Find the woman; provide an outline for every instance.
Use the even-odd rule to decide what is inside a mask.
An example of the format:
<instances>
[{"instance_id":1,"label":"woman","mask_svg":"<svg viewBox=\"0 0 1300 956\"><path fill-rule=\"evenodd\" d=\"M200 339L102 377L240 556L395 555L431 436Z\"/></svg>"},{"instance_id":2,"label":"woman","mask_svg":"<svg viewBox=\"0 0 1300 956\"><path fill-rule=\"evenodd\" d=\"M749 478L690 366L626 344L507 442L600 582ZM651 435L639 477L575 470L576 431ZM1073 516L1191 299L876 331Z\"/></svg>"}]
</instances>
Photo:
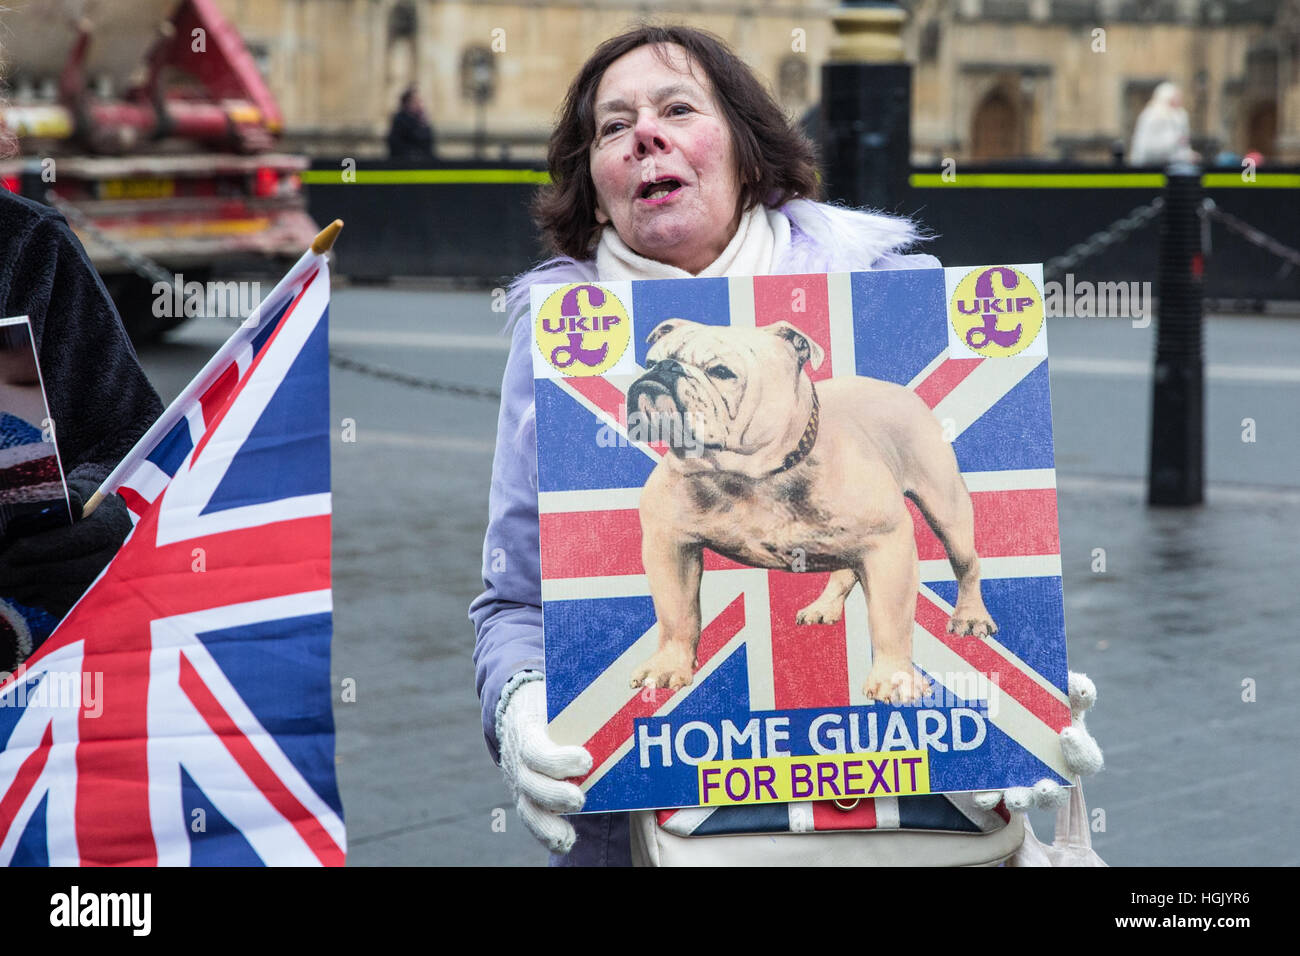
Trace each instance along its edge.
<instances>
[{"instance_id":1,"label":"woman","mask_svg":"<svg viewBox=\"0 0 1300 956\"><path fill-rule=\"evenodd\" d=\"M742 61L714 36L691 28L646 26L604 42L582 68L568 92L548 153L552 184L540 193L536 211L546 239L560 255L512 284L510 298L515 316L525 308L532 283L939 267L934 256L901 253L919 238L912 222L819 204L820 190L811 145L791 124ZM557 814L581 809L583 794L564 778L585 774L592 763L584 748L555 746L545 734L536 467L529 322L517 322L504 382L484 553L485 590L469 608L477 630L476 675L489 751L500 761L526 826L555 852L555 865L628 865L630 858L627 814L594 814L566 820Z\"/></svg>"}]
</instances>

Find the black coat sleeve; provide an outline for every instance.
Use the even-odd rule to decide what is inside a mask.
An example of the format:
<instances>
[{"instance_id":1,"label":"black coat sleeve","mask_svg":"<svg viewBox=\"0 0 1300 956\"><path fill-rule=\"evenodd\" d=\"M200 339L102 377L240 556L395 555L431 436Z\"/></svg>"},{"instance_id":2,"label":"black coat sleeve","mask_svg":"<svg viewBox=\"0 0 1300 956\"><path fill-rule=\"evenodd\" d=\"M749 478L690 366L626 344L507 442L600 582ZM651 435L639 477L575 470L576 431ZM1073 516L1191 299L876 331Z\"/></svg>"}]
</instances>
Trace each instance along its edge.
<instances>
[{"instance_id":1,"label":"black coat sleeve","mask_svg":"<svg viewBox=\"0 0 1300 956\"><path fill-rule=\"evenodd\" d=\"M21 235L9 234L0 270L3 316L29 315L31 321L59 453L67 476L101 482L161 413L161 401L143 371L107 291L63 217L51 210L29 211L21 225L26 227Z\"/></svg>"}]
</instances>

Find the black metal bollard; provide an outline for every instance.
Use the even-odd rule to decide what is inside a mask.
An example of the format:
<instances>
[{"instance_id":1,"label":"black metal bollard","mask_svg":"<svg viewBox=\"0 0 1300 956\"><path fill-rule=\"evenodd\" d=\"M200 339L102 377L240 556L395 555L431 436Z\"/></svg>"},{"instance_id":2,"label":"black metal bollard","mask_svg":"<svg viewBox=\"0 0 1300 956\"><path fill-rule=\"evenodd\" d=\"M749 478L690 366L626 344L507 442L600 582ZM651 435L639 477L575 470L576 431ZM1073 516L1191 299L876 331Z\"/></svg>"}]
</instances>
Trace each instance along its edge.
<instances>
[{"instance_id":1,"label":"black metal bollard","mask_svg":"<svg viewBox=\"0 0 1300 956\"><path fill-rule=\"evenodd\" d=\"M844 0L830 13L834 30L829 61L823 66L820 123L823 150L822 163L829 197L853 205L889 209L906 193L910 163L911 65L905 62L901 31L907 13L896 3Z\"/></svg>"},{"instance_id":2,"label":"black metal bollard","mask_svg":"<svg viewBox=\"0 0 1300 956\"><path fill-rule=\"evenodd\" d=\"M823 65L822 121L825 139L824 169L829 197L856 206L889 209L906 193L910 163L911 68L910 64L832 63Z\"/></svg>"},{"instance_id":3,"label":"black metal bollard","mask_svg":"<svg viewBox=\"0 0 1300 956\"><path fill-rule=\"evenodd\" d=\"M1147 504L1181 506L1200 504L1204 499L1203 262L1199 210L1202 200L1200 168L1179 163L1168 168L1161 223L1158 284L1159 307L1153 385Z\"/></svg>"}]
</instances>

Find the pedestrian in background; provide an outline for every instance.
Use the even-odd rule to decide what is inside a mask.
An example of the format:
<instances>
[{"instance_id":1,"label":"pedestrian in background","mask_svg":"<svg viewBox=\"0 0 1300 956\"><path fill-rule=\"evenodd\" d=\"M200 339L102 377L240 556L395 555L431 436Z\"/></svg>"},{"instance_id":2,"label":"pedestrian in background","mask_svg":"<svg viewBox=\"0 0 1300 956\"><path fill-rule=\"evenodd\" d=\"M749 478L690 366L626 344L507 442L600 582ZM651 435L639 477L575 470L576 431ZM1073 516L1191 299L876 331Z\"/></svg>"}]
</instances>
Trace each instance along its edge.
<instances>
[{"instance_id":1,"label":"pedestrian in background","mask_svg":"<svg viewBox=\"0 0 1300 956\"><path fill-rule=\"evenodd\" d=\"M390 160L433 160L436 152L434 131L426 116L423 102L413 84L401 94L398 111L393 114L387 139Z\"/></svg>"},{"instance_id":2,"label":"pedestrian in background","mask_svg":"<svg viewBox=\"0 0 1300 956\"><path fill-rule=\"evenodd\" d=\"M1194 161L1199 158L1190 146L1190 126L1187 112L1182 105L1181 91L1173 82L1162 82L1156 88L1150 100L1140 114L1135 126L1130 153L1130 164L1135 166L1164 165L1173 162Z\"/></svg>"}]
</instances>

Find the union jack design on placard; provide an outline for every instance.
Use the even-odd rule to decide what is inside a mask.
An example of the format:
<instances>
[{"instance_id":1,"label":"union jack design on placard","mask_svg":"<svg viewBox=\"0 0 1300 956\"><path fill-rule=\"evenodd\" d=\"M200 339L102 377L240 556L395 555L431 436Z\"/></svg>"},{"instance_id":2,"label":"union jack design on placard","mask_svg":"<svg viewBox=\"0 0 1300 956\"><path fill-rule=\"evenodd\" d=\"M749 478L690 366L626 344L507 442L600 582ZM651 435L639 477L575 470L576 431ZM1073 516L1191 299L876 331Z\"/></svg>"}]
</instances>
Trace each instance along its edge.
<instances>
[{"instance_id":1,"label":"union jack design on placard","mask_svg":"<svg viewBox=\"0 0 1300 956\"><path fill-rule=\"evenodd\" d=\"M347 845L334 769L329 663L331 633L328 336L329 275L325 257L308 252L169 409L100 490L122 492L137 523L120 552L37 653L0 688L0 862L15 865L342 865Z\"/></svg>"},{"instance_id":2,"label":"union jack design on placard","mask_svg":"<svg viewBox=\"0 0 1300 956\"><path fill-rule=\"evenodd\" d=\"M593 754L593 770L583 781L587 811L690 806L660 813L667 827L683 833L897 827L976 831L1002 827L1006 811L980 811L963 792L1030 785L1044 778L1068 782L1056 735L1070 722L1047 359L1045 353L993 358L950 357L946 270L927 270L597 283L615 290L631 317L635 357L604 374L571 377L540 370L535 378L542 578L549 730L557 742L582 744ZM910 501L920 563L920 586L913 632L913 662L951 702L987 701L988 735L975 751L932 753L930 795L861 799L846 812L819 802L700 808L694 766L641 767L635 751L636 720L665 717L680 723L775 713L876 711L883 722L896 706L867 700L862 689L872 660L865 599L860 586L851 593L839 624L796 625L796 612L819 596L829 575L747 567L705 549L700 596L701 634L693 683L676 691L629 687L628 674L658 646L658 628L642 559L638 503L642 486L666 449L627 437L627 387L645 368L649 330L670 317L715 325L762 326L786 320L819 344L827 356L812 380L856 374L909 386L944 424L973 503L984 600L1000 630L991 638L947 634L958 587L944 547ZM534 289L534 311L556 288ZM945 684L955 674L974 676L974 683Z\"/></svg>"}]
</instances>

